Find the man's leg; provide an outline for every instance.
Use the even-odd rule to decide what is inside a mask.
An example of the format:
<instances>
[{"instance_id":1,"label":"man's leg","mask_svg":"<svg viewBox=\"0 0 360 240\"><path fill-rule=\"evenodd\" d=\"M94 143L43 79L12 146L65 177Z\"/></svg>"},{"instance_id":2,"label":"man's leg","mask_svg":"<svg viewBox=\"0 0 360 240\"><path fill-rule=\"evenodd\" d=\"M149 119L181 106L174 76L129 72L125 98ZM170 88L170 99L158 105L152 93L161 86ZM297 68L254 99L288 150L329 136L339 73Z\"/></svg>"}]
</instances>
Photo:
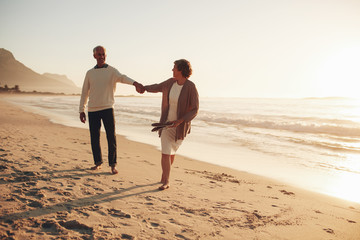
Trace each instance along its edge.
<instances>
[{"instance_id":1,"label":"man's leg","mask_svg":"<svg viewBox=\"0 0 360 240\"><path fill-rule=\"evenodd\" d=\"M113 109L109 109L104 111L103 121L106 133L108 145L108 158L109 164L112 168L112 172L116 175L117 171L115 167L117 162L117 145L116 140L115 125L115 121Z\"/></svg>"},{"instance_id":2,"label":"man's leg","mask_svg":"<svg viewBox=\"0 0 360 240\"><path fill-rule=\"evenodd\" d=\"M96 166L100 166L102 163L102 156L100 142L100 134L101 122L101 118L99 112L90 112L88 113L89 121L89 125L91 140L91 144L94 161L94 162Z\"/></svg>"}]
</instances>

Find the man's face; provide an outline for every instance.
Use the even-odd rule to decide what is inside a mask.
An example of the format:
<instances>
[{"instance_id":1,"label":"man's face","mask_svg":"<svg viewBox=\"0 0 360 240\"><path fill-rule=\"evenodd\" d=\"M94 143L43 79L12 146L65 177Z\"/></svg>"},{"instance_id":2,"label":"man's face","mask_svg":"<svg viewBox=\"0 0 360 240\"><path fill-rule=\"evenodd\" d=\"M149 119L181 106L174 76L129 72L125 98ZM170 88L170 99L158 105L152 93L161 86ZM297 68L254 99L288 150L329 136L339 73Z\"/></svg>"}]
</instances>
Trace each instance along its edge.
<instances>
[{"instance_id":1,"label":"man's face","mask_svg":"<svg viewBox=\"0 0 360 240\"><path fill-rule=\"evenodd\" d=\"M106 59L106 55L105 50L104 48L97 48L96 52L94 53L94 57L97 61L97 65L100 67L102 67L105 63Z\"/></svg>"}]
</instances>

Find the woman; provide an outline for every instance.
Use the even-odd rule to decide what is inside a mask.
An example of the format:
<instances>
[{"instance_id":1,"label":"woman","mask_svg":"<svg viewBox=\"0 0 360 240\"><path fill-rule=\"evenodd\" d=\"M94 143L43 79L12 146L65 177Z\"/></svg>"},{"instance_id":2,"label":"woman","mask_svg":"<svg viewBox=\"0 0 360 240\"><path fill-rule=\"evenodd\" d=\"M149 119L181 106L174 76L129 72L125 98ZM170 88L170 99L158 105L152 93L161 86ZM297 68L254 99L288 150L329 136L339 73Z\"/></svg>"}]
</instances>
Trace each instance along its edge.
<instances>
[{"instance_id":1,"label":"woman","mask_svg":"<svg viewBox=\"0 0 360 240\"><path fill-rule=\"evenodd\" d=\"M159 135L161 138L161 145L162 155L161 159L162 173L161 181L162 185L158 190L164 190L169 188L170 170L175 158L175 153L188 133L190 133L191 121L194 119L198 112L199 106L198 93L195 85L192 81L188 80L192 73L190 62L184 59L181 59L174 62L173 73L173 77L159 84L145 86L146 91L151 92L162 92L162 99L160 123L173 123L170 127L159 131Z\"/></svg>"}]
</instances>

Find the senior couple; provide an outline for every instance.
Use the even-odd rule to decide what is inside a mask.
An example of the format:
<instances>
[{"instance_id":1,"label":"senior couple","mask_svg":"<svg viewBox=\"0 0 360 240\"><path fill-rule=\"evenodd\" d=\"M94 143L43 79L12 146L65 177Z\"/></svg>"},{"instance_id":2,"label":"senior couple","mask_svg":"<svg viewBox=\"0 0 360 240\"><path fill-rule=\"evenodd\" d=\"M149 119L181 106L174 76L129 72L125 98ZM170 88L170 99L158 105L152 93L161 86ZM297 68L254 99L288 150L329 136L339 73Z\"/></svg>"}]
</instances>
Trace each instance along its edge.
<instances>
[{"instance_id":1,"label":"senior couple","mask_svg":"<svg viewBox=\"0 0 360 240\"><path fill-rule=\"evenodd\" d=\"M138 93L151 92L162 92L162 99L160 123L171 123L170 127L160 130L159 135L161 138L161 149L162 153L161 158L162 173L160 190L164 190L169 188L170 170L175 158L175 154L177 150L186 136L190 132L191 122L197 114L199 107L198 93L195 84L188 79L192 73L191 65L187 60L181 59L174 62L173 73L173 77L161 83L145 86L122 74L115 68L106 63L106 49L102 46L98 46L93 49L93 55L97 62L96 66L87 71L83 85L79 109L81 122L86 123L86 117L85 110L86 104L88 109L88 116L92 150L94 161L94 166L90 169L95 170L100 169L103 162L102 157L100 143L100 130L102 121L105 129L108 145L108 159L109 165L113 174L117 174L118 170L116 169L117 157L117 152L114 111L113 109L115 100L114 97L117 82L134 85Z\"/></svg>"}]
</instances>

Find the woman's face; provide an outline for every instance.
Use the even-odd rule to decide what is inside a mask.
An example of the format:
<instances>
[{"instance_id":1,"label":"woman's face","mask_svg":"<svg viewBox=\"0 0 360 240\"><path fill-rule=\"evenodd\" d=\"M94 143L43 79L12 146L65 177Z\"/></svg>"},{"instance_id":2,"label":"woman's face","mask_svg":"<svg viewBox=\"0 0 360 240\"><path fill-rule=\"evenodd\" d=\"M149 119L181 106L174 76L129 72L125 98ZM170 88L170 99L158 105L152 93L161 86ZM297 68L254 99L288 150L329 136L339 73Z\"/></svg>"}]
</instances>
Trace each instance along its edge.
<instances>
[{"instance_id":1,"label":"woman's face","mask_svg":"<svg viewBox=\"0 0 360 240\"><path fill-rule=\"evenodd\" d=\"M173 72L173 77L176 78L181 78L182 76L182 75L181 71L179 71L175 63L174 66L172 70Z\"/></svg>"}]
</instances>

